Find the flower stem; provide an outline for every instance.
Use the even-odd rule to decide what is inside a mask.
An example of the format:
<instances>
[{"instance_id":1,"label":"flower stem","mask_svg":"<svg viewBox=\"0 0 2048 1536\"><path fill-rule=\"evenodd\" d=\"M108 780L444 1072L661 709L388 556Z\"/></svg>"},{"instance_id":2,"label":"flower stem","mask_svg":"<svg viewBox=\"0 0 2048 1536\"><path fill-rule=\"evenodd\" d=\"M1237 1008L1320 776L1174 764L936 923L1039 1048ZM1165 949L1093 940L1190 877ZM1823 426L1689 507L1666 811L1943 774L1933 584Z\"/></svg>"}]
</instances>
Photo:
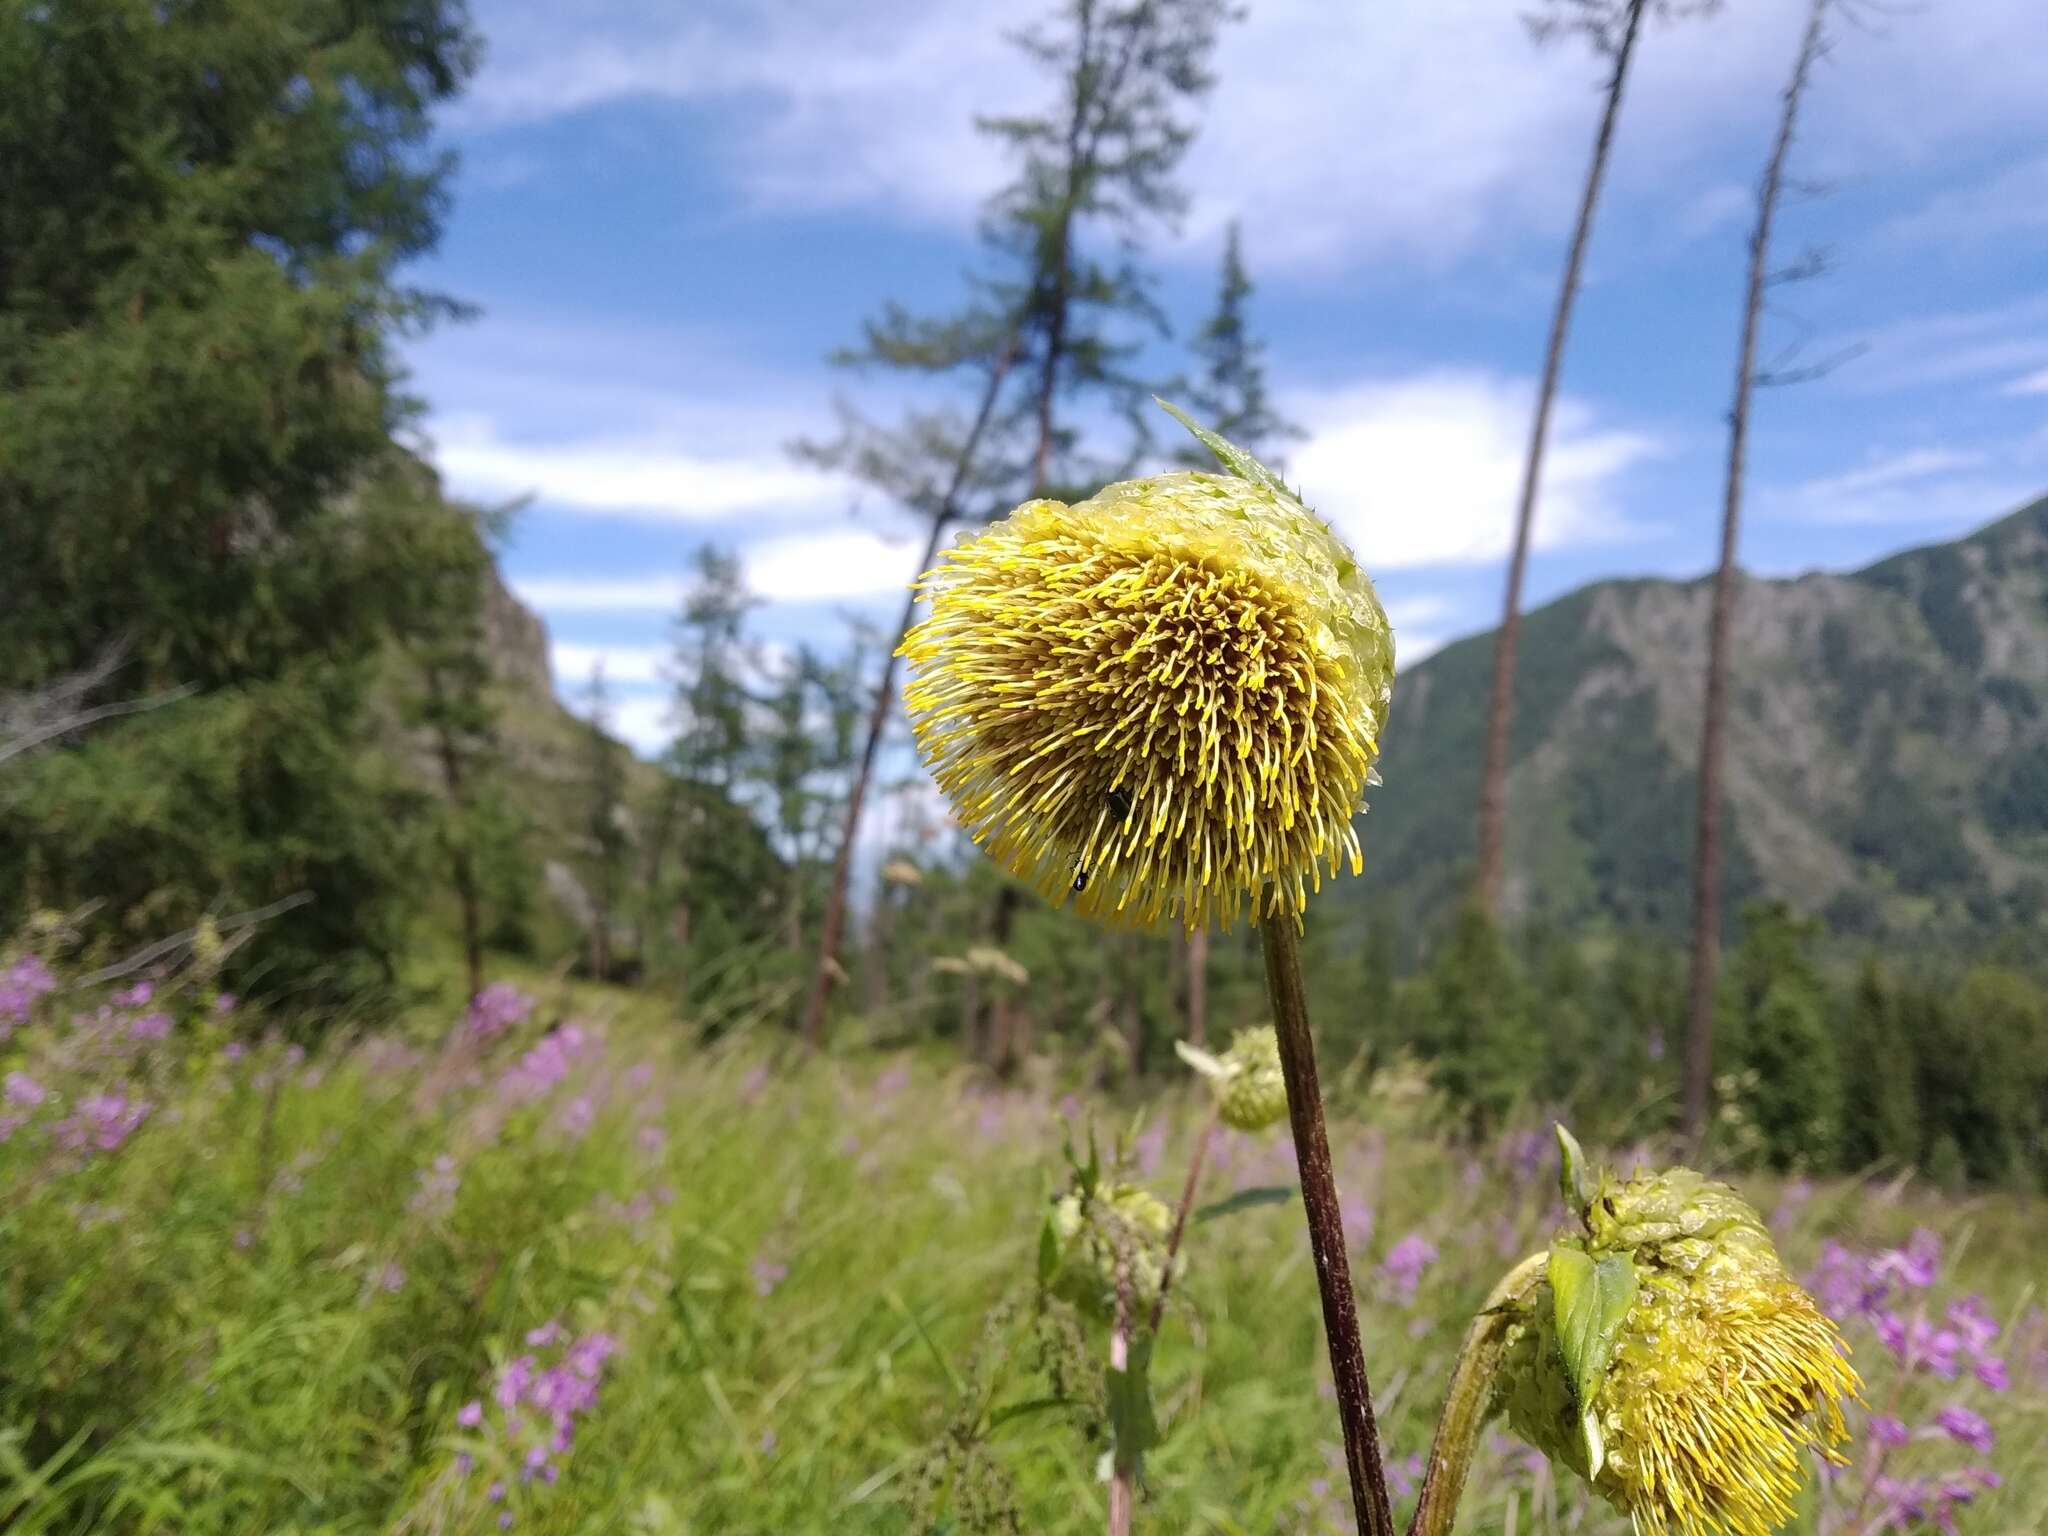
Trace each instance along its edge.
<instances>
[{"instance_id":1,"label":"flower stem","mask_svg":"<svg viewBox=\"0 0 2048 1536\"><path fill-rule=\"evenodd\" d=\"M1296 919L1290 914L1275 912L1259 923L1306 1215L1344 1441L1358 1536L1394 1536L1380 1445L1372 1407L1338 1199L1326 1135L1300 963Z\"/></svg>"},{"instance_id":2,"label":"flower stem","mask_svg":"<svg viewBox=\"0 0 2048 1536\"><path fill-rule=\"evenodd\" d=\"M1186 1226L1197 1191L1204 1160L1218 1122L1218 1114L1213 1108L1194 1147L1168 1243L1159 1289L1148 1320L1148 1332L1156 1335L1161 1325L1168 1296L1172 1283L1176 1259L1183 1240Z\"/></svg>"},{"instance_id":3,"label":"flower stem","mask_svg":"<svg viewBox=\"0 0 2048 1536\"><path fill-rule=\"evenodd\" d=\"M1525 1258L1497 1285L1466 1331L1441 1413L1418 1503L1408 1529L1408 1536L1450 1536L1466 1475L1487 1413L1493 1384L1514 1319L1507 1306L1522 1299L1546 1274L1548 1251Z\"/></svg>"},{"instance_id":4,"label":"flower stem","mask_svg":"<svg viewBox=\"0 0 2048 1536\"><path fill-rule=\"evenodd\" d=\"M1107 1536L1131 1536L1134 1471L1120 1435L1113 1449L1112 1475L1109 1487ZM1116 1303L1110 1345L1109 1367L1112 1373L1121 1374L1129 1370L1130 1328L1133 1306L1130 1264L1120 1255L1116 1267Z\"/></svg>"}]
</instances>

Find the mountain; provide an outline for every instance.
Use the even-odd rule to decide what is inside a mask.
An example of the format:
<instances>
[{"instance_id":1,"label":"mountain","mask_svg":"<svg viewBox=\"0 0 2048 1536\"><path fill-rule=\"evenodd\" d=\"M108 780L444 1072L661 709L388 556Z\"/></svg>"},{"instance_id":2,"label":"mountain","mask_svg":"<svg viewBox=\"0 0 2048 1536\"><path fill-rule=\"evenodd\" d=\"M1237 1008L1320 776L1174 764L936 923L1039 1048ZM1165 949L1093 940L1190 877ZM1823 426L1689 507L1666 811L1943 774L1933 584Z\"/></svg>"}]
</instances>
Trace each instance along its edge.
<instances>
[{"instance_id":1,"label":"mountain","mask_svg":"<svg viewBox=\"0 0 2048 1536\"><path fill-rule=\"evenodd\" d=\"M1835 933L1931 944L2048 924L2048 497L1956 541L1901 553L1858 572L1738 581L1728 742L1727 904L1768 895L1827 918ZM1569 925L1677 932L1687 923L1710 580L1598 582L1524 616L1512 733L1505 916ZM1339 886L1413 917L1442 913L1470 877L1492 633L1450 644L1397 681L1378 788L1362 826L1369 879Z\"/></svg>"}]
</instances>

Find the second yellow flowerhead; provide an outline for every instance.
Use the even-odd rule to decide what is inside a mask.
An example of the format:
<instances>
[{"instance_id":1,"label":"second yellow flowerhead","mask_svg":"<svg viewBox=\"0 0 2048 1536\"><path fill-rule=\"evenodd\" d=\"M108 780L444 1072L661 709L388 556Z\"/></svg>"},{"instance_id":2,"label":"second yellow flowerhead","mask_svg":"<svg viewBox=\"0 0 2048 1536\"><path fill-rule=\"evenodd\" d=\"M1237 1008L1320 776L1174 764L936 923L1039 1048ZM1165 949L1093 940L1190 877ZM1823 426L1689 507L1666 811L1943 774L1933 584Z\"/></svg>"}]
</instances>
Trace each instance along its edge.
<instances>
[{"instance_id":1,"label":"second yellow flowerhead","mask_svg":"<svg viewBox=\"0 0 2048 1536\"><path fill-rule=\"evenodd\" d=\"M912 672L906 695L921 753L965 826L1001 865L1052 900L1115 923L1148 924L1170 916L1190 929L1243 914L1299 913L1323 874L1362 864L1354 822L1379 752L1394 671L1392 631L1369 579L1340 539L1255 459L1166 407L1215 452L1229 473L1171 473L1115 484L1077 505L1037 499L950 550L920 582L931 612L903 641Z\"/></svg>"}]
</instances>

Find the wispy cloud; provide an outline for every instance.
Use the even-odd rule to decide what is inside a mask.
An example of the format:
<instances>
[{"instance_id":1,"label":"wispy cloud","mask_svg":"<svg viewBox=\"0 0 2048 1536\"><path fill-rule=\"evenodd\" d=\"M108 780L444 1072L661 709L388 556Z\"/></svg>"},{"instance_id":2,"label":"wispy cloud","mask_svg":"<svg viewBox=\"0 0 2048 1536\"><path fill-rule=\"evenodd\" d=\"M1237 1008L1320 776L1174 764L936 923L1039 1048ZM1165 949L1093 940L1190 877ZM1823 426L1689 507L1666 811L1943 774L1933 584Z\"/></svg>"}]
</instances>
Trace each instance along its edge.
<instances>
[{"instance_id":1,"label":"wispy cloud","mask_svg":"<svg viewBox=\"0 0 2048 1536\"><path fill-rule=\"evenodd\" d=\"M431 455L452 489L460 494L489 498L531 495L551 509L665 522L712 523L741 515L802 516L846 500L850 492L833 479L776 457L733 458L687 453L663 442L640 439L584 439L567 442L507 438L489 419L467 415L438 422Z\"/></svg>"},{"instance_id":2,"label":"wispy cloud","mask_svg":"<svg viewBox=\"0 0 2048 1536\"><path fill-rule=\"evenodd\" d=\"M1980 450L1934 446L1875 456L1852 468L1778 488L1764 488L1760 500L1769 513L1812 523L1839 526L1921 526L1933 531L1951 532L1990 520L2038 492L2038 481L2029 477L2024 466Z\"/></svg>"},{"instance_id":3,"label":"wispy cloud","mask_svg":"<svg viewBox=\"0 0 2048 1536\"><path fill-rule=\"evenodd\" d=\"M634 685L662 682L668 652L660 646L633 644L596 645L572 642L555 642L551 647L551 663L555 677L568 687L581 686L600 665L607 683Z\"/></svg>"},{"instance_id":4,"label":"wispy cloud","mask_svg":"<svg viewBox=\"0 0 2048 1536\"><path fill-rule=\"evenodd\" d=\"M2044 369L2012 381L2002 392L2009 396L2022 397L2048 395L2048 369Z\"/></svg>"},{"instance_id":5,"label":"wispy cloud","mask_svg":"<svg viewBox=\"0 0 2048 1536\"><path fill-rule=\"evenodd\" d=\"M1360 385L1292 406L1311 434L1289 458L1290 474L1313 491L1316 507L1349 538L1369 570L1492 563L1508 550L1533 396L1529 384L1488 373L1460 372ZM1644 432L1603 424L1587 404L1566 399L1555 413L1535 538L1539 549L1613 541L1632 535L1620 507L1619 482L1629 469L1661 451L1656 439Z\"/></svg>"},{"instance_id":6,"label":"wispy cloud","mask_svg":"<svg viewBox=\"0 0 2048 1536\"><path fill-rule=\"evenodd\" d=\"M513 591L529 606L548 614L644 613L674 611L680 604L686 586L680 576L660 577L591 575L571 576L514 576L509 579Z\"/></svg>"},{"instance_id":7,"label":"wispy cloud","mask_svg":"<svg viewBox=\"0 0 2048 1536\"><path fill-rule=\"evenodd\" d=\"M1577 49L1532 50L1515 9L1490 0L1384 0L1364 7L1317 0L1262 0L1227 34L1191 166L1195 235L1240 216L1275 269L1323 269L1364 256L1442 263L1512 233L1555 233L1569 216L1571 185L1590 138L1600 65ZM1038 0L994 0L968 7L885 0L854 8L829 0L692 5L616 0L576 8L509 0L497 9L491 59L460 120L479 130L635 99L685 100L722 108L705 126L743 196L761 208L861 207L962 229L1003 174L997 152L970 128L973 115L1033 108L1047 92L1005 37L1044 10ZM1811 116L1828 175L1923 162L1940 147L1992 144L2048 126L2048 99L2038 88L2038 0L1974 0L1932 16L1900 15L1878 35L1846 30ZM1655 27L1643 45L1615 176L1622 187L1662 198L1718 153L1751 144L1789 58L1801 7L1782 3L1742 17ZM1725 218L1726 198L1673 216Z\"/></svg>"}]
</instances>

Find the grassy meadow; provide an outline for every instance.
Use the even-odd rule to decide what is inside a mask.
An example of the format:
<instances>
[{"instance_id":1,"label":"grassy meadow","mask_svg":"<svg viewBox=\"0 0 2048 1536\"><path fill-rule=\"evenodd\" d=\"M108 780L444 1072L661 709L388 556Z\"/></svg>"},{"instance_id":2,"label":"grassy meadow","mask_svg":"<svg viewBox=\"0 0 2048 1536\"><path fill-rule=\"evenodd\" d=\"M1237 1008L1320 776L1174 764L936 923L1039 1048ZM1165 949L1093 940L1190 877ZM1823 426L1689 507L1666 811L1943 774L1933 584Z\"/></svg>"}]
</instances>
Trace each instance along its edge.
<instances>
[{"instance_id":1,"label":"grassy meadow","mask_svg":"<svg viewBox=\"0 0 2048 1536\"><path fill-rule=\"evenodd\" d=\"M1101 1530L1099 1328L1034 1318L1034 1255L1046 1197L1064 1179L1063 1128L1125 1142L1133 1177L1172 1201L1208 1109L1194 1086L1141 1105L1089 1096L1047 1076L998 1086L933 1056L855 1048L807 1064L743 1014L712 1045L646 995L523 975L466 1017L456 989L414 1010L407 1027L300 1051L198 987L101 1003L59 990L27 996L5 1044L7 1138L0 1146L0 1526L10 1532L841 1532ZM1777 1185L1749 1180L1790 1261L1840 1312L1842 1286L1889 1289L1885 1307L1844 1319L1872 1408L1904 1434L1858 1432L1851 1459L1794 1528L1835 1533L1939 1528L2013 1536L2048 1529L2048 1335L2038 1306L2048 1227L2038 1201L1943 1197L1885 1182ZM1158 1343L1153 1373L1163 1438L1148 1460L1138 1529L1229 1533L1345 1530L1344 1482L1299 1202L1255 1195L1190 1229L1187 1272ZM1397 1497L1410 1492L1464 1319L1508 1263L1543 1244L1559 1209L1548 1140L1532 1130L1469 1149L1443 1137L1419 1079L1333 1083L1333 1133L1372 1372ZM1520 1447L1494 1435L1477 1463L1458 1529L1474 1532L1620 1531L1626 1524ZM1283 1131L1214 1143L1200 1205L1291 1184ZM1922 1341L1887 1350L1878 1317Z\"/></svg>"}]
</instances>

